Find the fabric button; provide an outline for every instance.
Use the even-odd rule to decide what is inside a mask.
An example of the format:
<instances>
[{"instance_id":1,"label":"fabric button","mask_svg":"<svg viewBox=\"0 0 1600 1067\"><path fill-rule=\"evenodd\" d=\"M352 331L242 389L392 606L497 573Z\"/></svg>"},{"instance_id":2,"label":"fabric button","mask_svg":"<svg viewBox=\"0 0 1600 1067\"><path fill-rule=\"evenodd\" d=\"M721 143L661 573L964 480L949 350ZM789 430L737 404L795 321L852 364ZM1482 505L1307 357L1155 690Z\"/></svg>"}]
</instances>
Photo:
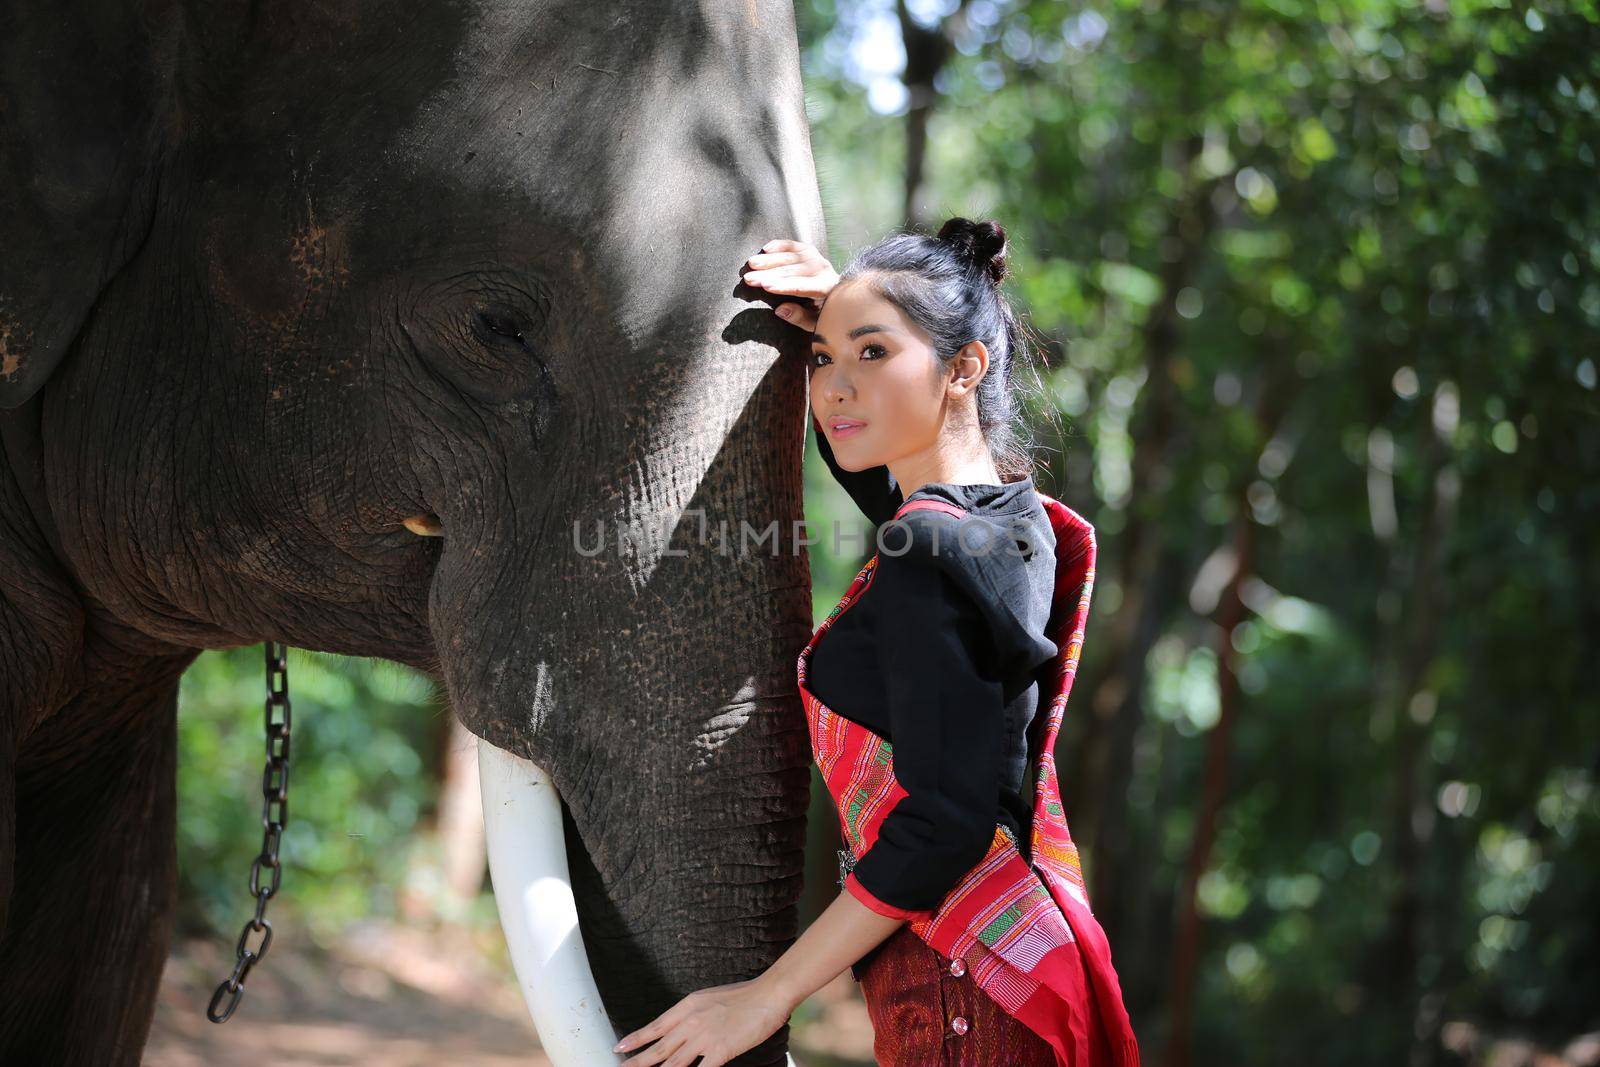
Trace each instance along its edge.
<instances>
[{"instance_id":1,"label":"fabric button","mask_svg":"<svg viewBox=\"0 0 1600 1067\"><path fill-rule=\"evenodd\" d=\"M958 1035L964 1035L968 1032L970 1024L965 1017L957 1016L951 1020L951 1028L954 1033Z\"/></svg>"},{"instance_id":2,"label":"fabric button","mask_svg":"<svg viewBox=\"0 0 1600 1067\"><path fill-rule=\"evenodd\" d=\"M966 965L964 959L957 958L951 961L949 968L949 972L952 976L959 977L963 976L966 972Z\"/></svg>"}]
</instances>

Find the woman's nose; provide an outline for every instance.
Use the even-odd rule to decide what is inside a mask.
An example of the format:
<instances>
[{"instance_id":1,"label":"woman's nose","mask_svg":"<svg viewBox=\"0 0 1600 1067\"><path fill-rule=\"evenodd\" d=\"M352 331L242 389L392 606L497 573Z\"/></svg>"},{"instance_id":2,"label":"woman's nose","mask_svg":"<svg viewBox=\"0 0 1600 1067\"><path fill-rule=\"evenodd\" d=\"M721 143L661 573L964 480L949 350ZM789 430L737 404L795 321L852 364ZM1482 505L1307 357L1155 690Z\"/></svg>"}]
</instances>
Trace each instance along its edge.
<instances>
[{"instance_id":1,"label":"woman's nose","mask_svg":"<svg viewBox=\"0 0 1600 1067\"><path fill-rule=\"evenodd\" d=\"M833 368L827 376L822 389L823 395L830 400L836 400L847 399L853 396L853 385L846 373L837 368Z\"/></svg>"}]
</instances>

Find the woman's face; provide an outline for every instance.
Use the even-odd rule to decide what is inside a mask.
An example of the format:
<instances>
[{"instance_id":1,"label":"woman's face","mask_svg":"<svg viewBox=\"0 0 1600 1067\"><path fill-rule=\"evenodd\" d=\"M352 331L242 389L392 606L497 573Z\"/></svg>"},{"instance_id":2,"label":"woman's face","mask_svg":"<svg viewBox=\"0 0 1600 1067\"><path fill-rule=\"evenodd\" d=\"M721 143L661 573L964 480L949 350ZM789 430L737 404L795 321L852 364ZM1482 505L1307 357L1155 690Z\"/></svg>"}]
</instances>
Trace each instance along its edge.
<instances>
[{"instance_id":1,"label":"woman's face","mask_svg":"<svg viewBox=\"0 0 1600 1067\"><path fill-rule=\"evenodd\" d=\"M859 471L933 448L943 425L949 381L941 369L930 337L896 307L856 279L834 286L822 305L809 359L811 407L842 469Z\"/></svg>"}]
</instances>

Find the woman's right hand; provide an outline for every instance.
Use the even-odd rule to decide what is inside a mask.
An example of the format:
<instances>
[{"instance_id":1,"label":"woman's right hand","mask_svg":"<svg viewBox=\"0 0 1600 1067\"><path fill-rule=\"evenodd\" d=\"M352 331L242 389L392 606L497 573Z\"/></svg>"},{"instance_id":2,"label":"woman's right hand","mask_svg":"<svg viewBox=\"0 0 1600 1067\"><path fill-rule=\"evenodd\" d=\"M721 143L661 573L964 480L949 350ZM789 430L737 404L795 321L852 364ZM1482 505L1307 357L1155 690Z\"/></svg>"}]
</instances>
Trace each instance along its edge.
<instances>
[{"instance_id":1,"label":"woman's right hand","mask_svg":"<svg viewBox=\"0 0 1600 1067\"><path fill-rule=\"evenodd\" d=\"M774 309L779 316L808 332L815 331L821 306L827 295L839 283L839 277L827 259L811 244L796 240L776 239L764 245L761 252L746 261L752 269L743 274L742 281L772 293L803 297L798 301L783 302Z\"/></svg>"}]
</instances>

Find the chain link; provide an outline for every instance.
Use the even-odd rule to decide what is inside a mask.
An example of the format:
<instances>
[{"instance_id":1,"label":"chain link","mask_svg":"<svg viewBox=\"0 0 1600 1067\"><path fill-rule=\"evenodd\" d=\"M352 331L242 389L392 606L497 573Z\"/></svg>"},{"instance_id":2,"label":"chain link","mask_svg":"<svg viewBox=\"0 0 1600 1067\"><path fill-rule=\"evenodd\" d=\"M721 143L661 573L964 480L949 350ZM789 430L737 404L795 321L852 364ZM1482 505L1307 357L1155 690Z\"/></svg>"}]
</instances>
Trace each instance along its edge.
<instances>
[{"instance_id":1,"label":"chain link","mask_svg":"<svg viewBox=\"0 0 1600 1067\"><path fill-rule=\"evenodd\" d=\"M231 973L216 989L207 1008L207 1016L213 1023L224 1023L232 1015L243 994L245 981L252 967L265 956L272 941L272 925L265 917L266 904L279 889L282 873L279 850L287 817L291 712L288 690L287 647L282 643L269 641L265 646L267 694L265 705L266 760L262 778L264 832L261 851L251 864L249 888L256 901L254 914L244 925L236 946L236 962ZM263 867L270 872L269 884L261 885ZM258 943L251 945L251 934L260 934ZM218 1009L226 997L225 1010Z\"/></svg>"}]
</instances>

